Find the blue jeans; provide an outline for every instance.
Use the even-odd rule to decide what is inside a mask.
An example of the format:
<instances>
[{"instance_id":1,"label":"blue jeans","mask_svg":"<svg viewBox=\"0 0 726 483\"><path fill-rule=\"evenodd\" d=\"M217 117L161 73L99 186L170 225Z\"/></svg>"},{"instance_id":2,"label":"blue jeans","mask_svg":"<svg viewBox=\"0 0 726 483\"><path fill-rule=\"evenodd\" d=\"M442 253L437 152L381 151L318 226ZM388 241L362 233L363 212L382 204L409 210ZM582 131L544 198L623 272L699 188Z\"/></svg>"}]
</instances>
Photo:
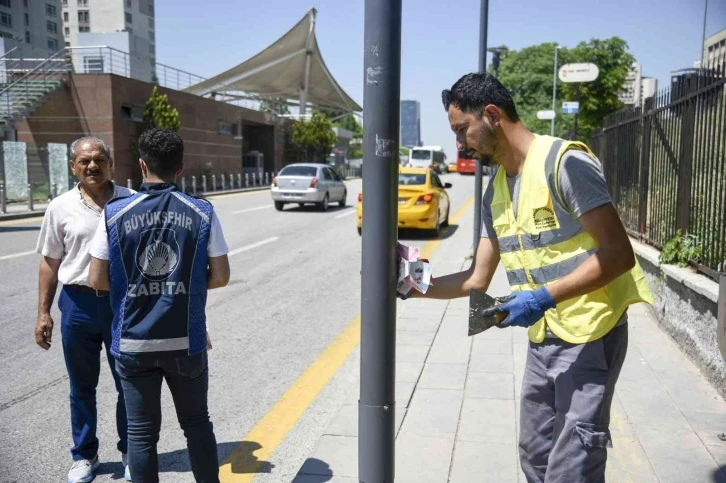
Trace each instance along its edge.
<instances>
[{"instance_id":1,"label":"blue jeans","mask_svg":"<svg viewBox=\"0 0 726 483\"><path fill-rule=\"evenodd\" d=\"M74 444L71 450L73 460L92 459L98 454L99 442L96 435L97 425L96 391L100 373L100 356L102 345L105 345L107 357L117 390L116 423L119 440L117 446L119 452L126 453L127 447L127 433L126 412L122 389L115 368L114 358L110 352L112 315L109 297L98 297L92 292L81 291L72 287L64 287L59 297L59 308L61 312L61 332L64 356L70 384L70 401L72 434Z\"/></svg>"},{"instance_id":2,"label":"blue jeans","mask_svg":"<svg viewBox=\"0 0 726 483\"><path fill-rule=\"evenodd\" d=\"M178 420L186 438L190 461L195 480L200 483L219 483L216 440L207 407L208 379L208 361L206 351L195 355L145 354L140 358L118 358L116 364L124 392L128 417L128 464L134 483L155 483L159 482L157 445L162 419L160 399L162 380L166 380L175 404Z\"/></svg>"}]
</instances>

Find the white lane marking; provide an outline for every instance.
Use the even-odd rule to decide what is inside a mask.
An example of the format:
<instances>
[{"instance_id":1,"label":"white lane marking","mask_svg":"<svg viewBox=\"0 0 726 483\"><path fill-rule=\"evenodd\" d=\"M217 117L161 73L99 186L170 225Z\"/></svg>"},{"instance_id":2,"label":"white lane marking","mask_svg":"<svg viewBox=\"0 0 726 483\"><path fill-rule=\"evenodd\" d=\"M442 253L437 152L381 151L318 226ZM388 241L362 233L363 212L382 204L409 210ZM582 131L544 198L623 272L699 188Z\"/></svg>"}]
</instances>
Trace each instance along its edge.
<instances>
[{"instance_id":1,"label":"white lane marking","mask_svg":"<svg viewBox=\"0 0 726 483\"><path fill-rule=\"evenodd\" d=\"M350 215L356 213L356 209L352 208L345 212L334 217L337 219L345 217Z\"/></svg>"},{"instance_id":2,"label":"white lane marking","mask_svg":"<svg viewBox=\"0 0 726 483\"><path fill-rule=\"evenodd\" d=\"M231 214L240 214L245 213L262 210L265 209L272 208L272 205L264 205L266 206L261 206L253 208L232 212Z\"/></svg>"},{"instance_id":3,"label":"white lane marking","mask_svg":"<svg viewBox=\"0 0 726 483\"><path fill-rule=\"evenodd\" d=\"M2 256L0 256L0 261L10 259L36 254L38 252L34 251L29 251L25 252Z\"/></svg>"},{"instance_id":4,"label":"white lane marking","mask_svg":"<svg viewBox=\"0 0 726 483\"><path fill-rule=\"evenodd\" d=\"M233 250L229 252L228 257L230 257L249 250L277 241L280 237L272 237L262 241Z\"/></svg>"}]
</instances>

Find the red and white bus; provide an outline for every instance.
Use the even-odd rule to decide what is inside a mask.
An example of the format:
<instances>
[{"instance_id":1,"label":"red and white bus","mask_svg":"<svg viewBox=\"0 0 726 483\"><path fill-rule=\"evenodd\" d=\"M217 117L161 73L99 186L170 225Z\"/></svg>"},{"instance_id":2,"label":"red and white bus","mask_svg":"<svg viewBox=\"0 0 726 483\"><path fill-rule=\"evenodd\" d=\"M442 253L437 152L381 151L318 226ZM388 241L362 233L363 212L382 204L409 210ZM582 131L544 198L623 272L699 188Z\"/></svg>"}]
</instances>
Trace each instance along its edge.
<instances>
[{"instance_id":1,"label":"red and white bus","mask_svg":"<svg viewBox=\"0 0 726 483\"><path fill-rule=\"evenodd\" d=\"M476 171L476 165L477 161L472 157L463 151L458 151L457 156L457 163L456 161L457 172L461 174L469 174L474 175Z\"/></svg>"}]
</instances>

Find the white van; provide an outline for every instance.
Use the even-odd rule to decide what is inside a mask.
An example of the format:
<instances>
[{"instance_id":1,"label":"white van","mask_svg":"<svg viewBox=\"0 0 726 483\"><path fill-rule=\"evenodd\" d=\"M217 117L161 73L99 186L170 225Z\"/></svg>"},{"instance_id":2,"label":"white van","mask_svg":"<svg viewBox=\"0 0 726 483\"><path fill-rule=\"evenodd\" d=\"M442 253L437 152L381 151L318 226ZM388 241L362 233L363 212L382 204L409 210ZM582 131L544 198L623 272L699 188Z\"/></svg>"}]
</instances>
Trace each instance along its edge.
<instances>
[{"instance_id":1,"label":"white van","mask_svg":"<svg viewBox=\"0 0 726 483\"><path fill-rule=\"evenodd\" d=\"M414 147L410 150L408 166L419 168L430 168L439 173L443 172L446 157L441 146L424 146L420 147Z\"/></svg>"}]
</instances>

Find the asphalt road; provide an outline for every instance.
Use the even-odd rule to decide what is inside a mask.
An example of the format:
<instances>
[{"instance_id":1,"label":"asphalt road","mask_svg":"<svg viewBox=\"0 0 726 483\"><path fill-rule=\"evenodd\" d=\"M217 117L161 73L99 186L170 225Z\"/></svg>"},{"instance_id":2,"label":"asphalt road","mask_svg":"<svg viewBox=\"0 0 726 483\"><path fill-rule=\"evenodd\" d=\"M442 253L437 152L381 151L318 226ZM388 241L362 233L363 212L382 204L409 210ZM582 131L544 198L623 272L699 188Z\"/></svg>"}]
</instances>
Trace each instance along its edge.
<instances>
[{"instance_id":1,"label":"asphalt road","mask_svg":"<svg viewBox=\"0 0 726 483\"><path fill-rule=\"evenodd\" d=\"M210 382L209 405L222 461L323 351L360 312L361 243L355 228L354 204L362 183L357 180L348 182L348 208L333 207L326 214L310 208L288 207L282 214L274 210L268 191L220 196L211 200L219 214L231 252L232 279L228 287L210 293L207 310L214 349L210 353ZM39 219L0 223L0 368L0 482L63 482L71 462L69 450L71 443L68 396L69 386L63 359L60 331L60 314L54 309L56 325L53 347L47 353L34 345L33 330L37 307L37 270L39 255L29 254L35 247L40 223ZM115 392L105 357L98 392L99 429L101 466L96 482L117 481L121 475L120 456L116 450L114 414ZM161 482L192 482L184 437L176 421L173 404L167 390L163 389L162 407L164 418L159 446ZM473 192L473 178L450 174L443 178L454 185L450 191L452 215L465 204ZM320 429L308 421L310 432L297 436L296 447L312 446ZM420 246L430 239L427 235L401 232L401 239ZM306 453L302 451L287 465L300 467ZM442 236L451 236L457 228L453 226Z\"/></svg>"}]
</instances>

